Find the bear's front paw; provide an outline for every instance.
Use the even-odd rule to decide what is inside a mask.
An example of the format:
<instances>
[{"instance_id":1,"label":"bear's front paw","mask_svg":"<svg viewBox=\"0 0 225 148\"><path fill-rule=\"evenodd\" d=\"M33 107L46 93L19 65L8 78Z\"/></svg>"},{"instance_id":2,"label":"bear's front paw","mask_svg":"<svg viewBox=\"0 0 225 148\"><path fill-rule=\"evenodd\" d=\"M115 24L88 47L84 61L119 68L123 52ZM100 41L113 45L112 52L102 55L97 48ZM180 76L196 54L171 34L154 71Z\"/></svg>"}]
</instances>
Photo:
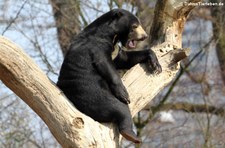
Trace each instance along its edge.
<instances>
[{"instance_id":1,"label":"bear's front paw","mask_svg":"<svg viewBox=\"0 0 225 148\"><path fill-rule=\"evenodd\" d=\"M152 74L158 74L162 72L162 68L158 61L157 59L157 61L153 61L149 60L148 62L148 66L149 70Z\"/></svg>"},{"instance_id":2,"label":"bear's front paw","mask_svg":"<svg viewBox=\"0 0 225 148\"><path fill-rule=\"evenodd\" d=\"M122 85L111 85L111 88L112 92L116 98L120 100L122 102L126 104L129 104L130 102L129 96L127 91L125 87Z\"/></svg>"},{"instance_id":3,"label":"bear's front paw","mask_svg":"<svg viewBox=\"0 0 225 148\"><path fill-rule=\"evenodd\" d=\"M156 53L153 53L149 54L148 62L148 66L149 70L152 74L158 74L162 72L162 68L161 65L160 65L158 60L155 54Z\"/></svg>"}]
</instances>

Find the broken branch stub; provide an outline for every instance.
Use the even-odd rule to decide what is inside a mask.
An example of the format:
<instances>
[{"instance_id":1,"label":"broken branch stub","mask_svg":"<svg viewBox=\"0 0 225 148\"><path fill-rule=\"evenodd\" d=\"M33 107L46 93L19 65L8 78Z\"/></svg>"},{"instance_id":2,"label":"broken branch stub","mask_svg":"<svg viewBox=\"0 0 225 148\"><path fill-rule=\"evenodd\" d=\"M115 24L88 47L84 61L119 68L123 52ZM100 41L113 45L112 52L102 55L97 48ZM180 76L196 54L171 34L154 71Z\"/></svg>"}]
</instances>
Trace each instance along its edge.
<instances>
[{"instance_id":1,"label":"broken branch stub","mask_svg":"<svg viewBox=\"0 0 225 148\"><path fill-rule=\"evenodd\" d=\"M171 68L172 66L177 65L177 63L184 59L190 55L190 49L188 48L183 48L185 49L181 49L171 50L164 55L162 55L162 59L164 60L160 60L161 65L165 68L168 67L166 68Z\"/></svg>"}]
</instances>

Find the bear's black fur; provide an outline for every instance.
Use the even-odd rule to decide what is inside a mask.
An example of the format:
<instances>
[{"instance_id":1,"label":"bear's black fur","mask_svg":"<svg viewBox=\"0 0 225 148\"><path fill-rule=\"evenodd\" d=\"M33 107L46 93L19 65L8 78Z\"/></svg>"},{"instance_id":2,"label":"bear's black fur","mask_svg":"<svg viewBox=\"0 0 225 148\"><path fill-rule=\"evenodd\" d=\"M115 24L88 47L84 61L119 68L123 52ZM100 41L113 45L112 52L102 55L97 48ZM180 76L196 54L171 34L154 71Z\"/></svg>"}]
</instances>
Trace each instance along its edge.
<instances>
[{"instance_id":1,"label":"bear's black fur","mask_svg":"<svg viewBox=\"0 0 225 148\"><path fill-rule=\"evenodd\" d=\"M155 55L150 49L141 51L129 51L131 52L120 50L118 55L113 61L111 57L112 52L114 49L114 45L119 41L125 46L129 48L135 48L136 42L145 39L147 35L140 26L139 20L132 14L126 10L118 9L114 9L103 15L97 19L83 30L80 34L75 37L66 56L62 65L57 85L64 93L67 97L75 106L79 110L99 122L115 122L118 126L119 131L125 138L139 144L140 141L132 130L132 118L127 104L130 102L128 94L116 69L127 69L140 62L148 62L150 68L161 73L161 68Z\"/></svg>"}]
</instances>

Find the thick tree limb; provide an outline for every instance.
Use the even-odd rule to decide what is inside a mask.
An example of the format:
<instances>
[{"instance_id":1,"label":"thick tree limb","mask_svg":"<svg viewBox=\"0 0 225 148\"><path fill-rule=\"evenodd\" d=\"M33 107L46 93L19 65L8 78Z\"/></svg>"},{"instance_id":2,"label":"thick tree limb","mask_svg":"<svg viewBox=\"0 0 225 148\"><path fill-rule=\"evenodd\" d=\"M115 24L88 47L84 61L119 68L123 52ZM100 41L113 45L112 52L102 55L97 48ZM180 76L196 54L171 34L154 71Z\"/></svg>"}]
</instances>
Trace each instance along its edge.
<instances>
[{"instance_id":1,"label":"thick tree limb","mask_svg":"<svg viewBox=\"0 0 225 148\"><path fill-rule=\"evenodd\" d=\"M25 54L22 49L3 37L0 37L0 78L4 84L22 99L40 116L47 125L54 136L63 147L108 147L106 148L115 147L119 147L119 143L118 132L112 124L100 124L81 113L76 109L67 101L62 93L47 77L34 62L34 61ZM187 49L181 49L181 34L187 15L192 8L183 5L184 0L174 2L173 0L163 0L163 9L157 7L155 11L160 13L160 17L166 18L164 24L160 24L160 29L166 38L163 40L156 39L158 45L153 48L156 51L163 69L162 73L158 75L151 75L146 72L143 65L137 65L126 73L123 77L124 83L128 89L132 103L129 105L133 116L139 111L161 90L174 78L178 70L173 64L177 62L188 55ZM175 31L178 38L171 37ZM157 19L154 19L153 25L153 29L156 21L157 23ZM178 19L180 25L175 23ZM157 2L162 4L161 0ZM178 16L178 12L182 11Z\"/></svg>"},{"instance_id":2,"label":"thick tree limb","mask_svg":"<svg viewBox=\"0 0 225 148\"><path fill-rule=\"evenodd\" d=\"M8 87L33 109L43 120L47 125L52 133L58 141L63 147L114 147L118 146L118 137L114 137L114 135L119 135L112 130L113 126L110 124L106 126L100 124L94 121L90 118L84 115L74 108L65 98L61 91L56 88L56 87L40 69L34 62L34 61L25 54L22 49L17 46L13 43L3 37L0 37L0 78L4 84Z\"/></svg>"}]
</instances>

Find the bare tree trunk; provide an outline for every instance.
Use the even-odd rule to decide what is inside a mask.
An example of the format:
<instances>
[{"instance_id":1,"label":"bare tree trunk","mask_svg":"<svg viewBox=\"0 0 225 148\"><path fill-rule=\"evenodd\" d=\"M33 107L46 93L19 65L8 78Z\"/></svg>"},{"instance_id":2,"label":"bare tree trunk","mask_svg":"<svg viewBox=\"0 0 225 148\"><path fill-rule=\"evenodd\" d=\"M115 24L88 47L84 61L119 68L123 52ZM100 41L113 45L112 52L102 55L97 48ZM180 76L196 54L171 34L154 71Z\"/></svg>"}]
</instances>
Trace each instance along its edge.
<instances>
[{"instance_id":1,"label":"bare tree trunk","mask_svg":"<svg viewBox=\"0 0 225 148\"><path fill-rule=\"evenodd\" d=\"M65 57L65 55L68 50L68 48L74 36L80 32L80 24L79 20L80 10L80 5L78 0L50 0L53 9L56 27L57 28L57 32L58 40L63 54Z\"/></svg>"},{"instance_id":2,"label":"bare tree trunk","mask_svg":"<svg viewBox=\"0 0 225 148\"><path fill-rule=\"evenodd\" d=\"M47 125L54 136L63 147L108 147L119 147L119 134L116 127L112 124L100 124L80 112L67 100L63 94L48 78L28 56L17 45L2 37L0 37L0 78L4 84L17 94L22 99L40 116ZM162 73L158 75L150 75L143 69L145 69L143 65L138 65L134 67L125 74L122 79L129 92L131 99L130 109L133 115L134 115L149 103L153 97L169 83L175 76L178 70L176 63L188 55L188 49L177 49L181 47L181 35L187 15L193 7L186 6L182 5L184 0L175 1L171 0L158 0L155 12L155 17L152 28L152 31L156 37L152 35L151 41L155 45L154 50L156 51L163 69Z\"/></svg>"},{"instance_id":3,"label":"bare tree trunk","mask_svg":"<svg viewBox=\"0 0 225 148\"><path fill-rule=\"evenodd\" d=\"M218 6L216 7L212 7L211 10L211 14L213 17L213 23L212 21L213 27L213 33L214 37L217 42L216 46L216 50L220 66L222 79L223 79L223 83L225 84L225 26L224 28L225 22L225 7L223 6ZM217 0L213 1L212 0L210 1L219 3L221 1Z\"/></svg>"}]
</instances>

